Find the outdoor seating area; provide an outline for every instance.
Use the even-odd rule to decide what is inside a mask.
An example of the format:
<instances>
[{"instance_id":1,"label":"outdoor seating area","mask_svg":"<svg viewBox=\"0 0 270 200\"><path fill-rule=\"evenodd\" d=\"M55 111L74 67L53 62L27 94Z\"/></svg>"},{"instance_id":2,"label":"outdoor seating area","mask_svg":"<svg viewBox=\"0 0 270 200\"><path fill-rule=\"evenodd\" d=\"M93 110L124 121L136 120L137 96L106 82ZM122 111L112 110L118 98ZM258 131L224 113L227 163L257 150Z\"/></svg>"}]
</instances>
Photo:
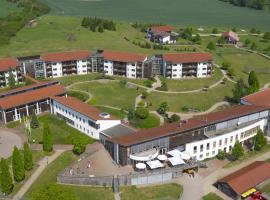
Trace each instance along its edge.
<instances>
[{"instance_id":1,"label":"outdoor seating area","mask_svg":"<svg viewBox=\"0 0 270 200\"><path fill-rule=\"evenodd\" d=\"M139 153L141 154L136 154L136 156L132 155L130 157L134 162L135 163L133 167L135 171L149 170L149 171L162 168L179 167L183 166L192 165L192 161L191 156L190 156L186 153L185 153L178 149L175 149L166 153L167 154L157 154L160 152L156 149L151 149L153 150L148 150L146 154L146 152ZM148 155L149 152L153 153L152 154ZM145 155L140 157L139 155Z\"/></svg>"}]
</instances>

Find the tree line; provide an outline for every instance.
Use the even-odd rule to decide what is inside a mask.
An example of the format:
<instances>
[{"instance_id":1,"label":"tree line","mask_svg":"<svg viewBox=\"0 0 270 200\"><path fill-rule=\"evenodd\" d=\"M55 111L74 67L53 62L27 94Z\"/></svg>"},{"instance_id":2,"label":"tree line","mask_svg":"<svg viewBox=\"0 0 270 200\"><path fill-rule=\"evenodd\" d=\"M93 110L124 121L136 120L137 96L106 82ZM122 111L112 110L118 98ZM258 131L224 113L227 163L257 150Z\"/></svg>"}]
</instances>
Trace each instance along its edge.
<instances>
[{"instance_id":1,"label":"tree line","mask_svg":"<svg viewBox=\"0 0 270 200\"><path fill-rule=\"evenodd\" d=\"M263 10L267 8L269 8L270 2L269 0L219 0L221 1L228 2L236 6L247 7L248 7L259 10Z\"/></svg>"},{"instance_id":2,"label":"tree line","mask_svg":"<svg viewBox=\"0 0 270 200\"><path fill-rule=\"evenodd\" d=\"M6 0L13 3L15 3L20 9L21 7L20 11L13 12L7 15L6 17L0 18L0 45L4 45L8 44L11 37L14 37L19 30L24 27L27 22L37 17L45 14L49 12L50 8L45 4L37 0Z\"/></svg>"},{"instance_id":3,"label":"tree line","mask_svg":"<svg viewBox=\"0 0 270 200\"><path fill-rule=\"evenodd\" d=\"M83 27L88 28L93 32L97 32L96 31L100 32L104 32L104 30L116 31L116 23L111 20L104 19L95 17L84 17L81 24Z\"/></svg>"}]
</instances>

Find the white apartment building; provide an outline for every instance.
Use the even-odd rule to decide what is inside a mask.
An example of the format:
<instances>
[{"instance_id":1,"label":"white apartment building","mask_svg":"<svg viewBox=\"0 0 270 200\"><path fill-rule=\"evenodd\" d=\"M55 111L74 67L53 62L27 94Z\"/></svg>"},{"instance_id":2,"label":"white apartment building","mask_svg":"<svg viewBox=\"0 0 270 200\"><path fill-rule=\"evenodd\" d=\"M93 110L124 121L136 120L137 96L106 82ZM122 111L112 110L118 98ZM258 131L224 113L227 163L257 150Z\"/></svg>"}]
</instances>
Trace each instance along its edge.
<instances>
[{"instance_id":1,"label":"white apartment building","mask_svg":"<svg viewBox=\"0 0 270 200\"><path fill-rule=\"evenodd\" d=\"M56 115L62 119L66 121L67 124L93 138L98 140L100 132L107 129L115 126L121 124L121 120L114 117L107 113L102 112L98 109L76 99L77 98L70 97L64 96L66 97L52 97L51 104L51 113Z\"/></svg>"},{"instance_id":2,"label":"white apartment building","mask_svg":"<svg viewBox=\"0 0 270 200\"><path fill-rule=\"evenodd\" d=\"M171 54L164 54L162 55L163 59L163 76L167 77L168 78L176 79L188 77L194 77L201 78L211 76L213 59L211 54L207 53L173 53Z\"/></svg>"}]
</instances>

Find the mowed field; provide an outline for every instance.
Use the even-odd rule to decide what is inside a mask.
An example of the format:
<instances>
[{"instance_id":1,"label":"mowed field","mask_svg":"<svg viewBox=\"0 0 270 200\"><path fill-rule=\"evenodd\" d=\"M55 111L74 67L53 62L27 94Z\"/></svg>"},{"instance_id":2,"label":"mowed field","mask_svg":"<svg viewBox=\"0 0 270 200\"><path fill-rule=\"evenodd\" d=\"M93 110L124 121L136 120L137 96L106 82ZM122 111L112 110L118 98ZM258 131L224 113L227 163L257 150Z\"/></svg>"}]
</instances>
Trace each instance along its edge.
<instances>
[{"instance_id":1,"label":"mowed field","mask_svg":"<svg viewBox=\"0 0 270 200\"><path fill-rule=\"evenodd\" d=\"M18 8L17 8L16 4L11 3L5 0L0 0L0 18L3 17L4 17L10 13L16 11L20 9Z\"/></svg>"},{"instance_id":2,"label":"mowed field","mask_svg":"<svg viewBox=\"0 0 270 200\"><path fill-rule=\"evenodd\" d=\"M266 30L270 30L270 11L258 11L247 8L236 7L225 2L225 3L218 0L135 0L64 0L58 1L52 0L41 0L51 6L51 14L56 15L83 16L96 16L121 20L132 22L136 21L145 23L156 22L171 24L206 26L219 26L226 27L235 26L241 28L246 28L255 27Z\"/></svg>"}]
</instances>

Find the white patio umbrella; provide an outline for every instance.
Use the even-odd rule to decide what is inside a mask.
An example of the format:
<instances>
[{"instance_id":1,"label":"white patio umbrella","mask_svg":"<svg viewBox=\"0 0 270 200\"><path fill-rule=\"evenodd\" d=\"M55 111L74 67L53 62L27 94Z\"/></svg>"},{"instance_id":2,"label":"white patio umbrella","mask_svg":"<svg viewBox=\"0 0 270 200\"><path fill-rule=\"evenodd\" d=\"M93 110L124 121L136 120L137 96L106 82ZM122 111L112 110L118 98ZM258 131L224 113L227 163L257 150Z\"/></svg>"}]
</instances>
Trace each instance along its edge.
<instances>
[{"instance_id":1,"label":"white patio umbrella","mask_svg":"<svg viewBox=\"0 0 270 200\"><path fill-rule=\"evenodd\" d=\"M136 166L136 168L142 170L146 168L146 164L142 163L137 163Z\"/></svg>"},{"instance_id":2,"label":"white patio umbrella","mask_svg":"<svg viewBox=\"0 0 270 200\"><path fill-rule=\"evenodd\" d=\"M157 159L158 157L158 160L162 161L166 161L168 159L166 155L158 155Z\"/></svg>"}]
</instances>

